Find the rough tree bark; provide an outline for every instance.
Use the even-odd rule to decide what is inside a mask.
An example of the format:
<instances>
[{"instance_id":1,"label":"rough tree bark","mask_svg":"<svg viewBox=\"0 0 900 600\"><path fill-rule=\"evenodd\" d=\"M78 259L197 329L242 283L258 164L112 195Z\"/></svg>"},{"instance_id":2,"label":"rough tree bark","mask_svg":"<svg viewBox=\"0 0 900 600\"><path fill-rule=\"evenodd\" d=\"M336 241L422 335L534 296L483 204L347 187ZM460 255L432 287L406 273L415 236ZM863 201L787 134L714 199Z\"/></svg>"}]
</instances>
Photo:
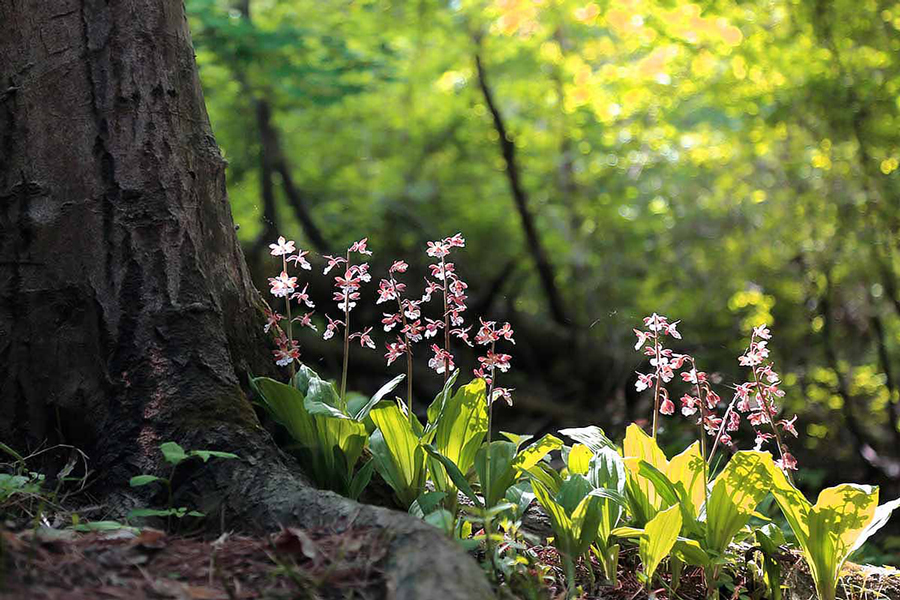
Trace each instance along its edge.
<instances>
[{"instance_id":1,"label":"rough tree bark","mask_svg":"<svg viewBox=\"0 0 900 600\"><path fill-rule=\"evenodd\" d=\"M260 327L260 297L253 288L235 233L225 190L224 163L211 132L193 58L191 40L181 0L53 0L0 0L0 365L0 439L24 450L46 440L72 443L89 452L97 478L94 493L124 503L135 502L126 485L130 475L159 470L158 443L171 439L189 447L234 450L243 460L211 462L184 476L179 493L199 500L206 509L218 503L229 527L264 531L280 523L329 528L370 527L386 529L392 541L384 569L389 597L487 598L491 590L476 564L434 529L406 515L359 504L311 488L271 444L241 386L248 373L270 373L269 351Z\"/></svg>"}]
</instances>

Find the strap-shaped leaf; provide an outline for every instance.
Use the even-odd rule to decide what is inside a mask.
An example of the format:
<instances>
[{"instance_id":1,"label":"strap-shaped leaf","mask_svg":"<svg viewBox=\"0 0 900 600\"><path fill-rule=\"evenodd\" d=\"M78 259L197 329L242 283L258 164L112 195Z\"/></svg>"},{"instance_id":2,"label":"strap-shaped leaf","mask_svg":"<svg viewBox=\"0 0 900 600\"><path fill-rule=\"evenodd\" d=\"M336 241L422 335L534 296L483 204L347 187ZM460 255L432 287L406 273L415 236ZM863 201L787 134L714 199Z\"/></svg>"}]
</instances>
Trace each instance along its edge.
<instances>
[{"instance_id":1,"label":"strap-shaped leaf","mask_svg":"<svg viewBox=\"0 0 900 600\"><path fill-rule=\"evenodd\" d=\"M466 385L459 388L455 394L445 402L434 431L433 445L441 455L453 462L461 473L467 473L473 466L476 454L483 442L487 428L487 416L486 387L483 379L478 378ZM437 469L435 483L438 489L445 489L450 493L456 493L448 487L442 471Z\"/></svg>"},{"instance_id":2,"label":"strap-shaped leaf","mask_svg":"<svg viewBox=\"0 0 900 600\"><path fill-rule=\"evenodd\" d=\"M425 518L425 516L431 513L439 507L441 502L446 496L445 492L435 491L429 491L423 493L413 502L408 510L409 513L420 518Z\"/></svg>"},{"instance_id":3,"label":"strap-shaped leaf","mask_svg":"<svg viewBox=\"0 0 900 600\"><path fill-rule=\"evenodd\" d=\"M552 528L555 536L554 540L557 547L560 551L571 556L575 545L573 526L572 521L567 512L552 496L547 488L537 481L532 481L533 490L539 503L550 519Z\"/></svg>"},{"instance_id":4,"label":"strap-shaped leaf","mask_svg":"<svg viewBox=\"0 0 900 600\"><path fill-rule=\"evenodd\" d=\"M551 434L546 434L537 441L532 443L523 450L519 451L513 463L513 467L521 471L526 471L535 465L548 454L552 451L560 449L563 444L561 440Z\"/></svg>"},{"instance_id":5,"label":"strap-shaped leaf","mask_svg":"<svg viewBox=\"0 0 900 600\"><path fill-rule=\"evenodd\" d=\"M404 413L392 402L382 402L370 411L370 415L381 433L383 441L383 450L388 451L386 456L383 452L375 466L380 470L385 461L393 462L396 468L391 474L395 482L389 481L401 502L408 507L417 497L424 482L425 452L421 446L419 438L411 429L409 421Z\"/></svg>"},{"instance_id":6,"label":"strap-shaped leaf","mask_svg":"<svg viewBox=\"0 0 900 600\"><path fill-rule=\"evenodd\" d=\"M860 534L850 551L851 554L861 547L866 541L886 524L890 518L894 510L900 507L900 498L893 501L883 504L877 507L874 517L870 523Z\"/></svg>"},{"instance_id":7,"label":"strap-shaped leaf","mask_svg":"<svg viewBox=\"0 0 900 600\"><path fill-rule=\"evenodd\" d=\"M681 495L681 501L689 504L687 514L694 520L698 519L702 505L706 500L707 466L701 454L699 441L694 443L684 451L671 459L665 472L666 475L676 488L685 490Z\"/></svg>"},{"instance_id":8,"label":"strap-shaped leaf","mask_svg":"<svg viewBox=\"0 0 900 600\"><path fill-rule=\"evenodd\" d=\"M567 437L588 447L594 454L598 454L604 448L617 449L616 445L611 441L599 427L593 426L563 429L559 431L560 434Z\"/></svg>"},{"instance_id":9,"label":"strap-shaped leaf","mask_svg":"<svg viewBox=\"0 0 900 600\"><path fill-rule=\"evenodd\" d=\"M622 494L615 490L604 488L595 488L588 494L609 501L621 508L627 508L627 499L624 494Z\"/></svg>"},{"instance_id":10,"label":"strap-shaped leaf","mask_svg":"<svg viewBox=\"0 0 900 600\"><path fill-rule=\"evenodd\" d=\"M660 512L648 522L639 543L639 554L642 562L645 575L651 579L659 564L672 550L681 530L682 524L681 509L677 506L672 506Z\"/></svg>"},{"instance_id":11,"label":"strap-shaped leaf","mask_svg":"<svg viewBox=\"0 0 900 600\"><path fill-rule=\"evenodd\" d=\"M456 381L459 375L459 369L455 369L450 375L441 390L429 406L427 410L427 424L425 430L426 433L430 433L436 428L440 421L440 416L447 402L452 396L452 388Z\"/></svg>"},{"instance_id":12,"label":"strap-shaped leaf","mask_svg":"<svg viewBox=\"0 0 900 600\"><path fill-rule=\"evenodd\" d=\"M741 451L734 454L714 482L705 508L707 528L706 539L706 549L717 554L723 553L738 532L748 523L756 508L771 489L770 465L774 466L769 452Z\"/></svg>"},{"instance_id":13,"label":"strap-shaped leaf","mask_svg":"<svg viewBox=\"0 0 900 600\"><path fill-rule=\"evenodd\" d=\"M477 496L466 478L462 473L454 462L439 452L431 445L424 445L423 448L431 457L439 462L445 468L448 475L458 489L464 493L476 506L483 507L483 501Z\"/></svg>"},{"instance_id":14,"label":"strap-shaped leaf","mask_svg":"<svg viewBox=\"0 0 900 600\"><path fill-rule=\"evenodd\" d=\"M368 415L372 408L388 394L393 391L406 376L405 374L400 374L382 386L353 416L355 420L360 421L364 420Z\"/></svg>"},{"instance_id":15,"label":"strap-shaped leaf","mask_svg":"<svg viewBox=\"0 0 900 600\"><path fill-rule=\"evenodd\" d=\"M476 455L475 464L475 469L480 481L486 507L495 506L505 495L507 489L516 482L517 473L512 464L516 458L516 447L514 443L505 441L496 441L481 447ZM490 481L488 481L488 463L487 458L490 451Z\"/></svg>"},{"instance_id":16,"label":"strap-shaped leaf","mask_svg":"<svg viewBox=\"0 0 900 600\"><path fill-rule=\"evenodd\" d=\"M348 495L351 499L357 500L362 492L368 485L371 480L375 467L375 463L374 459L368 459L357 471L350 483Z\"/></svg>"},{"instance_id":17,"label":"strap-shaped leaf","mask_svg":"<svg viewBox=\"0 0 900 600\"><path fill-rule=\"evenodd\" d=\"M640 464L643 460L664 473L669 463L664 454L653 438L649 436L636 424L630 424L627 429L623 445L623 453L624 463L628 474L626 488L629 499L630 511L637 524L642 525L652 518L661 507L664 502L653 485L646 477L639 475Z\"/></svg>"},{"instance_id":18,"label":"strap-shaped leaf","mask_svg":"<svg viewBox=\"0 0 900 600\"><path fill-rule=\"evenodd\" d=\"M511 442L515 445L517 452L521 445L531 440L535 436L528 434L518 434L507 432L500 431L500 435L502 436Z\"/></svg>"}]
</instances>

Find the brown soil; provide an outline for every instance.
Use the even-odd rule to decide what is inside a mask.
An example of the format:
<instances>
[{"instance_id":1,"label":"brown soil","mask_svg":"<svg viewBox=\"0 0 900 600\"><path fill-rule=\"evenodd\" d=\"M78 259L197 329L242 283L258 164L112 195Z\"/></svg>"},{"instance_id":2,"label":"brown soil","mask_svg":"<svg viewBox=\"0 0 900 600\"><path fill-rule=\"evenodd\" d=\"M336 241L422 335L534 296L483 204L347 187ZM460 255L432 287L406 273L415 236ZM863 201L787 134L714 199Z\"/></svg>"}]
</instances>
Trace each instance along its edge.
<instances>
[{"instance_id":1,"label":"brown soil","mask_svg":"<svg viewBox=\"0 0 900 600\"><path fill-rule=\"evenodd\" d=\"M2 533L2 578L0 582L0 600L133 600L154 599L192 600L382 598L387 595L378 565L388 545L373 531L360 530L334 534L326 532L313 533L290 529L266 538L255 538L223 536L215 541L168 536L160 531L145 529L138 535L122 531L73 535L63 534Z\"/></svg>"}]
</instances>

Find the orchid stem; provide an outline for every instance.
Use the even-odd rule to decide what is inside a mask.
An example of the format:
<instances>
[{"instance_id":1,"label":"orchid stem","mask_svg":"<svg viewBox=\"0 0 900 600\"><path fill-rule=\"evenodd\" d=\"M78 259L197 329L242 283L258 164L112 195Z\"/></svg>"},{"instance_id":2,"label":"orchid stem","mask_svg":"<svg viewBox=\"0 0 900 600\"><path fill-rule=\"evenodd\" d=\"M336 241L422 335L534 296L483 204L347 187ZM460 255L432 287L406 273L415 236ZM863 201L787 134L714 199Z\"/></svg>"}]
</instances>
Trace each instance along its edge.
<instances>
[{"instance_id":1,"label":"orchid stem","mask_svg":"<svg viewBox=\"0 0 900 600\"><path fill-rule=\"evenodd\" d=\"M443 278L443 299L445 342L445 348L446 353L444 359L444 381L447 382L450 372L449 365L450 337L448 297L449 289L449 279L445 267L445 259L443 255L441 258L441 271Z\"/></svg>"},{"instance_id":2,"label":"orchid stem","mask_svg":"<svg viewBox=\"0 0 900 600\"><path fill-rule=\"evenodd\" d=\"M659 331L658 318L654 318L654 347L656 366L655 364L656 372L654 398L654 409L652 421L652 439L656 442L657 436L660 398L659 394L660 388L660 362Z\"/></svg>"},{"instance_id":3,"label":"orchid stem","mask_svg":"<svg viewBox=\"0 0 900 600\"><path fill-rule=\"evenodd\" d=\"M346 388L349 360L350 313L349 304L349 289L344 289L344 326L345 330L344 335L344 348L343 363L340 398L342 407L346 407ZM349 272L350 251L348 251L346 256L347 258L346 264Z\"/></svg>"},{"instance_id":4,"label":"orchid stem","mask_svg":"<svg viewBox=\"0 0 900 600\"><path fill-rule=\"evenodd\" d=\"M287 322L287 333L289 341L288 351L293 351L292 322L290 299L290 294L285 296L285 302ZM295 362L292 357L290 365L291 378L290 380L293 386L293 381L295 374ZM284 254L282 254L283 266L283 271L287 273L287 262Z\"/></svg>"}]
</instances>

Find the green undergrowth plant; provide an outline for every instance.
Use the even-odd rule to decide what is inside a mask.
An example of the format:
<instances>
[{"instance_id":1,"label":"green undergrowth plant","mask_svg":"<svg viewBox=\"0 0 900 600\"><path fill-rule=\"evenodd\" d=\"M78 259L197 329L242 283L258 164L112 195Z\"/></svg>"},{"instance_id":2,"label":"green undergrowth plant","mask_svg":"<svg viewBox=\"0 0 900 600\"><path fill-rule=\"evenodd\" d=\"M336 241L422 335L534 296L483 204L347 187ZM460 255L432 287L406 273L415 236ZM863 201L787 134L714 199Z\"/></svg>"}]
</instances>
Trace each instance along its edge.
<instances>
[{"instance_id":1,"label":"green undergrowth plant","mask_svg":"<svg viewBox=\"0 0 900 600\"><path fill-rule=\"evenodd\" d=\"M450 257L466 243L460 234L428 243L429 271L421 296L413 294L402 277L410 265L394 260L378 286L376 304L387 307L381 320L387 366L405 357L405 369L369 398L346 392L351 345L374 350L373 327L350 325L353 308L362 300L361 289L372 279L366 257L373 255L363 237L337 256L324 256L324 276L334 270L334 296L340 314L313 321L315 303L288 267L312 271L309 254L282 237L269 247L282 264L281 274L269 280L272 295L283 300L285 316L268 309L265 330L275 335L275 363L291 371L284 381L262 377L250 381L262 404L290 434L304 469L318 485L356 499L376 472L392 490L396 504L455 538L467 548L483 548L484 562L498 587L530 582L542 569L534 544L522 524L533 501L549 516L553 543L565 569L565 588L570 597L579 590L578 564L593 585L598 567L605 585L616 585L622 550L629 547L643 564L638 577L650 592L656 584L677 595L685 568L702 573L708 599L753 588L752 597L781 600L783 583L777 556L786 539L759 507L772 496L787 520L813 574L821 599L832 600L846 557L886 521L897 502L877 507L878 488L848 484L825 490L813 507L794 486L791 473L799 468L789 444L798 434L795 419L780 414L781 379L770 356L771 331L764 325L755 326L738 363L750 371L745 381L732 385L733 399L723 400L695 358L672 347L682 338L678 323L656 313L643 319L635 347L650 361L650 370L636 373L635 390L652 394L649 433L632 423L619 446L594 425L560 430L572 445L549 433L540 438L503 432L494 439L494 404L499 399L511 404L511 390L496 383L510 368L512 356L499 350L499 344L515 344L511 325L480 319L474 336L464 322L468 288ZM344 350L339 387L324 379L300 362L294 325L318 331L321 323L325 340L343 338ZM443 379L443 388L427 408L413 396L412 375L416 344L433 338L427 365ZM697 431L697 440L669 459L657 441L663 419L679 412ZM471 382L462 384L452 344L483 345ZM753 450L736 447L743 430L753 434ZM405 394L393 392L405 378Z\"/></svg>"},{"instance_id":2,"label":"green undergrowth plant","mask_svg":"<svg viewBox=\"0 0 900 600\"><path fill-rule=\"evenodd\" d=\"M359 397L344 402L332 383L322 379L309 367L302 364L288 385L266 377L251 378L251 385L276 422L284 427L295 443L289 447L296 452L305 470L319 487L335 491L351 498L357 498L371 478L375 463L368 461L360 469L356 468L371 431L374 427L370 414L373 408L402 381L405 375L399 375L382 387L369 400Z\"/></svg>"},{"instance_id":3,"label":"green undergrowth plant","mask_svg":"<svg viewBox=\"0 0 900 600\"><path fill-rule=\"evenodd\" d=\"M815 584L818 596L822 600L834 600L842 568L851 553L862 545L872 535L885 525L893 512L900 504L900 499L878 506L879 490L877 486L843 484L822 490L814 506L787 479L779 469L770 466L772 492L791 528L802 551Z\"/></svg>"},{"instance_id":4,"label":"green undergrowth plant","mask_svg":"<svg viewBox=\"0 0 900 600\"><path fill-rule=\"evenodd\" d=\"M129 512L128 519L154 517L165 517L170 524L172 517L178 518L191 517L204 517L204 513L184 507L173 507L173 481L175 473L178 467L191 459L198 458L205 463L214 458L230 460L240 458L235 454L229 452L210 450L193 450L187 451L175 442L169 441L161 444L159 448L163 455L165 461L171 468L167 478L149 474L143 474L132 477L129 482L131 487L135 488L153 484L161 484L165 487L167 494L167 506L161 509L147 508L135 509Z\"/></svg>"}]
</instances>

